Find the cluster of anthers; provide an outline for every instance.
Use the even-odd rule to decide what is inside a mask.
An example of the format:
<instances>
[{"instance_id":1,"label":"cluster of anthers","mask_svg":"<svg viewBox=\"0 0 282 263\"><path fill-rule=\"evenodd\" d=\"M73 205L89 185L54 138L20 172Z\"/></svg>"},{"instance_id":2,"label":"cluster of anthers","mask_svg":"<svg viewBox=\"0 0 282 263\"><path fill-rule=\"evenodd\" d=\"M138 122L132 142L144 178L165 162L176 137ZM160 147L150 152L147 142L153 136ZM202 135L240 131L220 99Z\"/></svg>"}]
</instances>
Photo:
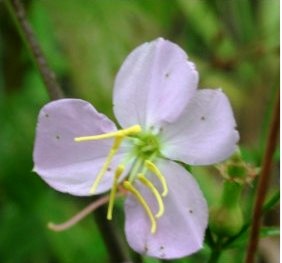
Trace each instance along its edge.
<instances>
[{"instance_id":1,"label":"cluster of anthers","mask_svg":"<svg viewBox=\"0 0 282 263\"><path fill-rule=\"evenodd\" d=\"M168 187L165 178L159 169L154 163L153 161L158 154L160 154L159 147L160 146L159 141L156 135L152 133L143 133L140 125L135 125L128 128L116 131L98 135L78 137L74 138L74 142L81 142L114 138L113 144L105 161L93 183L90 190L90 194L94 194L99 184L109 167L113 158L118 151L124 139L127 138L133 141L133 154L137 157L131 170L128 177L128 180L123 181L122 185L123 189L127 190L135 196L137 200L143 207L151 222L151 233L154 234L157 228L157 224L156 219L160 218L164 213L165 208L164 207L163 198L168 194ZM118 165L115 170L113 184L111 189L107 213L107 219L111 221L112 217L114 204L116 194L119 187L119 179L124 172L127 164L126 161L123 163ZM138 189L133 184L134 180L138 180L150 190L155 197L158 204L158 210L156 214L153 213L149 205ZM147 171L151 171L159 180L162 186L162 194L156 187L146 176Z\"/></svg>"}]
</instances>

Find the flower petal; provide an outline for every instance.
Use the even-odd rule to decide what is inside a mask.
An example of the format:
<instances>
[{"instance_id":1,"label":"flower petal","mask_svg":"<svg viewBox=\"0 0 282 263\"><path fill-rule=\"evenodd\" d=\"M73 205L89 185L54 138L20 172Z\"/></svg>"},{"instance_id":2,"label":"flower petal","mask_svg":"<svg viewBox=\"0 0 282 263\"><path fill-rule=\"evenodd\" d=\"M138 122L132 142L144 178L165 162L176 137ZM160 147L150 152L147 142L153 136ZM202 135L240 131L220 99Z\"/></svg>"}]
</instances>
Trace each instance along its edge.
<instances>
[{"instance_id":1,"label":"flower petal","mask_svg":"<svg viewBox=\"0 0 282 263\"><path fill-rule=\"evenodd\" d=\"M116 130L114 123L102 114L98 113L92 105L85 101L77 99L64 99L50 102L42 108L39 115L33 156L34 162L34 171L38 173L50 186L62 192L67 192L74 195L88 195L91 187L108 154L113 142L112 139L82 142L74 142L75 137L94 135L101 134ZM115 157L110 167L111 171L107 171L103 179L99 185L95 193L96 194L106 191L111 187L113 170L123 157L122 153Z\"/></svg>"},{"instance_id":2,"label":"flower petal","mask_svg":"<svg viewBox=\"0 0 282 263\"><path fill-rule=\"evenodd\" d=\"M162 140L165 142L162 150L162 154L171 159L181 161L193 165L206 165L216 163L227 159L234 151L239 138L239 134L235 129L236 125L231 107L227 98L221 90L216 90L207 89L203 90L199 90L192 99L183 113L176 122L163 127L163 136Z\"/></svg>"},{"instance_id":3,"label":"flower petal","mask_svg":"<svg viewBox=\"0 0 282 263\"><path fill-rule=\"evenodd\" d=\"M164 213L157 221L157 231L153 234L150 232L151 224L148 217L143 208L136 200L133 196L129 195L126 201L125 208L126 221L125 226L126 236L129 244L133 249L139 253L154 257L167 259L184 257L195 252L201 248L203 243L204 233L207 226L208 216L208 210L206 202L194 178L181 166L171 161L162 161L157 165L163 173L167 181L168 187L168 193L164 200L164 205L165 209ZM143 186L136 182L136 186L145 198L154 213L157 211L157 207L156 198ZM148 178L156 185L158 189L162 189L158 181L154 175L148 173Z\"/></svg>"},{"instance_id":4,"label":"flower petal","mask_svg":"<svg viewBox=\"0 0 282 263\"><path fill-rule=\"evenodd\" d=\"M158 126L162 121L172 122L179 116L186 106L188 101L193 95L197 87L198 81L198 74L193 63L189 62L186 54L179 46L161 38L159 38L154 41L142 45L135 49L126 59L116 77L114 91L114 112L121 126L126 127L137 124L139 124L143 127Z\"/></svg>"}]
</instances>

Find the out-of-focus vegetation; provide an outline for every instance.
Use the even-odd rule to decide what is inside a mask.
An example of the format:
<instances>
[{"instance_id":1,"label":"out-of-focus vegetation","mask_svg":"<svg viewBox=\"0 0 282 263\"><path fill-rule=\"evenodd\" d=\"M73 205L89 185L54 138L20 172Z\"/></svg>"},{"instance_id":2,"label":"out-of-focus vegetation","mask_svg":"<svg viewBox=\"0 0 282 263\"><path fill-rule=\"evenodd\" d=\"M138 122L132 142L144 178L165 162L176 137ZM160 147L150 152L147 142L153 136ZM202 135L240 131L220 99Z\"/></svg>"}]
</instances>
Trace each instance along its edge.
<instances>
[{"instance_id":1,"label":"out-of-focus vegetation","mask_svg":"<svg viewBox=\"0 0 282 263\"><path fill-rule=\"evenodd\" d=\"M200 87L221 87L228 95L233 106L241 137L240 144L244 159L256 166L260 166L266 141L274 98L277 93L279 82L279 0L273 0L130 0L87 0L83 1L69 0L31 0L24 2L27 10L28 16L48 61L68 97L75 97L87 100L94 104L97 109L113 118L111 95L115 74L128 53L141 43L152 40L160 36L169 39L183 47L197 66L200 76ZM9 263L24 262L34 263L55 262L69 263L74 262L107 262L108 258L105 246L91 216L85 219L71 229L61 233L52 232L45 227L49 220L57 222L64 221L90 202L90 199L81 199L58 193L47 186L32 170L32 155L34 135L38 111L49 99L39 74L2 0L0 4L0 256L0 261ZM216 204L222 183L218 173L212 169L200 167L192 169L210 205ZM237 247L226 251L219 262L242 262L246 245L246 237ZM246 188L243 204L245 218L249 219L256 182L251 186ZM206 246L202 251L188 258L173 262L205 262L210 250ZM277 191L279 152L277 148L270 192ZM279 214L273 209L265 218L265 224L276 225ZM153 263L159 261L147 258L144 262ZM118 230L123 233L123 222ZM122 205L117 213L122 214Z\"/></svg>"}]
</instances>

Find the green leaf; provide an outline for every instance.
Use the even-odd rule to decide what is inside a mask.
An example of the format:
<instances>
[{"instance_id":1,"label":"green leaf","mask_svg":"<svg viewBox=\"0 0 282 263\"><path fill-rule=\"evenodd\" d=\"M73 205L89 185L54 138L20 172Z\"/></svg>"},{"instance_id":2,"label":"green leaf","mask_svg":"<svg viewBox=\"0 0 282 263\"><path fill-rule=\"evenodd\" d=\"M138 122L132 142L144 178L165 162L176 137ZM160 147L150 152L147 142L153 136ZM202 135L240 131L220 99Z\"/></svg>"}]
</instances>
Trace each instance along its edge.
<instances>
[{"instance_id":1,"label":"green leaf","mask_svg":"<svg viewBox=\"0 0 282 263\"><path fill-rule=\"evenodd\" d=\"M263 207L263 213L265 213L276 206L279 203L280 199L280 192L279 190L275 192L266 202Z\"/></svg>"},{"instance_id":2,"label":"green leaf","mask_svg":"<svg viewBox=\"0 0 282 263\"><path fill-rule=\"evenodd\" d=\"M260 231L260 237L266 237L275 236L279 236L280 234L280 228L275 226L273 227L262 227Z\"/></svg>"}]
</instances>

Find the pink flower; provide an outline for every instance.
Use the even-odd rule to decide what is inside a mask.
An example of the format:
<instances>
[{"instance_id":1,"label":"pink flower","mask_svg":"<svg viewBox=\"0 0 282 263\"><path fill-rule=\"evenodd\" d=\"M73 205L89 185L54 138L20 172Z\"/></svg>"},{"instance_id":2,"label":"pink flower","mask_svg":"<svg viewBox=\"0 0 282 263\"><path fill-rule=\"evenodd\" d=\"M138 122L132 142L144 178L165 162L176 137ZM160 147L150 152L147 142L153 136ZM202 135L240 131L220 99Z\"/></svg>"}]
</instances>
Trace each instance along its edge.
<instances>
[{"instance_id":1,"label":"pink flower","mask_svg":"<svg viewBox=\"0 0 282 263\"><path fill-rule=\"evenodd\" d=\"M115 115L122 129L118 131L114 123L87 102L79 99L64 99L52 102L44 106L39 115L34 152L34 170L52 187L59 191L81 196L103 193L110 190L110 199L107 219L111 219L115 193L120 185L128 191L125 203L125 231L129 245L139 253L166 259L182 257L194 253L202 247L208 216L207 204L195 180L177 161L193 165L209 165L225 160L232 154L239 138L231 107L228 100L221 90L197 90L198 74L193 63L189 62L186 53L178 46L160 37L135 49L126 59L116 77L113 98Z\"/></svg>"}]
</instances>

